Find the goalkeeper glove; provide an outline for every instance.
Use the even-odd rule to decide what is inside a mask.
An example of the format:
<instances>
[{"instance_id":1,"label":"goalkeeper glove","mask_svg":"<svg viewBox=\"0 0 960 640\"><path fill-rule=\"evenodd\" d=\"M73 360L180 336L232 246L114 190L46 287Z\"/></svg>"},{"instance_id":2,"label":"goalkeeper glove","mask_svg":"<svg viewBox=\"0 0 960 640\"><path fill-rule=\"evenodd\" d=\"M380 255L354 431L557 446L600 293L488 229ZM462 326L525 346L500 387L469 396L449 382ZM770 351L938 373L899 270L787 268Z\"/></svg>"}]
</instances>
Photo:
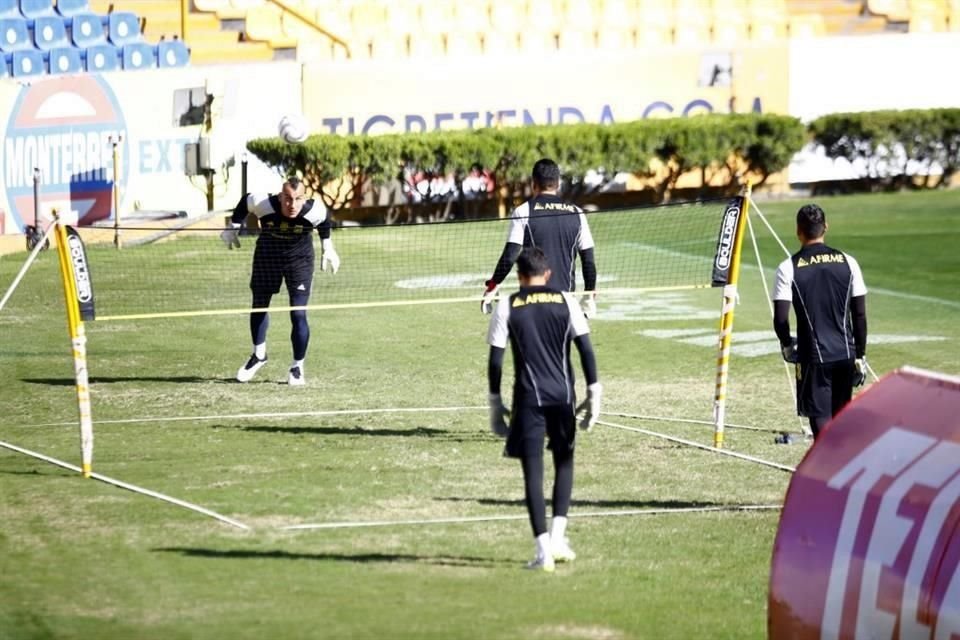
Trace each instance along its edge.
<instances>
[{"instance_id":1,"label":"goalkeeper glove","mask_svg":"<svg viewBox=\"0 0 960 640\"><path fill-rule=\"evenodd\" d=\"M866 357L863 356L854 360L854 371L852 381L854 387L859 387L863 385L866 380L868 367Z\"/></svg>"},{"instance_id":2,"label":"goalkeeper glove","mask_svg":"<svg viewBox=\"0 0 960 640\"><path fill-rule=\"evenodd\" d=\"M795 364L798 362L798 355L796 345L797 343L795 338L791 338L789 344L785 346L781 344L781 353L785 362Z\"/></svg>"},{"instance_id":3,"label":"goalkeeper glove","mask_svg":"<svg viewBox=\"0 0 960 640\"><path fill-rule=\"evenodd\" d=\"M327 271L329 266L333 274L336 274L340 265L340 259L333 246L332 240L326 238L321 241L322 252L321 263L321 270Z\"/></svg>"},{"instance_id":4,"label":"goalkeeper glove","mask_svg":"<svg viewBox=\"0 0 960 640\"><path fill-rule=\"evenodd\" d=\"M597 314L596 299L596 292L585 293L581 300L581 307L585 317L588 319L592 318Z\"/></svg>"},{"instance_id":5,"label":"goalkeeper glove","mask_svg":"<svg viewBox=\"0 0 960 640\"><path fill-rule=\"evenodd\" d=\"M577 409L578 413L583 413L580 423L580 428L585 431L590 431L596 423L600 414L601 402L603 387L599 381L587 386L587 398Z\"/></svg>"},{"instance_id":6,"label":"goalkeeper glove","mask_svg":"<svg viewBox=\"0 0 960 640\"><path fill-rule=\"evenodd\" d=\"M509 427L506 418L509 414L509 411L502 401L500 394L491 393L488 395L489 407L490 430L493 434L499 437L506 437L509 432Z\"/></svg>"},{"instance_id":7,"label":"goalkeeper glove","mask_svg":"<svg viewBox=\"0 0 960 640\"><path fill-rule=\"evenodd\" d=\"M232 223L230 227L221 232L220 237L228 249L240 248L241 244L240 243L239 236L240 226Z\"/></svg>"},{"instance_id":8,"label":"goalkeeper glove","mask_svg":"<svg viewBox=\"0 0 960 640\"><path fill-rule=\"evenodd\" d=\"M487 314L492 313L495 300L497 295L498 285L494 280L490 279L485 282L486 288L482 298L481 307L482 313Z\"/></svg>"}]
</instances>

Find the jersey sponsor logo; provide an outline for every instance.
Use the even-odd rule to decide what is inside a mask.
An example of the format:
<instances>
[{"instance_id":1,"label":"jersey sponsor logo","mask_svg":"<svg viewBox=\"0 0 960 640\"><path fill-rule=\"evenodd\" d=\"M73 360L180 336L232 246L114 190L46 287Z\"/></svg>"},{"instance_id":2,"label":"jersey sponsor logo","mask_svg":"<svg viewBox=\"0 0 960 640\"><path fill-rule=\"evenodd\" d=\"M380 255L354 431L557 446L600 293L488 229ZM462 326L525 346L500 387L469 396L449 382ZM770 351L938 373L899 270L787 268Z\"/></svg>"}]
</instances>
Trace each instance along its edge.
<instances>
[{"instance_id":1,"label":"jersey sponsor logo","mask_svg":"<svg viewBox=\"0 0 960 640\"><path fill-rule=\"evenodd\" d=\"M88 74L59 78L24 86L17 97L6 127L2 155L2 174L13 219L20 226L33 221L33 168L39 168L43 201L69 201L71 208L77 210L80 223L86 224L111 217L113 186L113 149L111 141L122 139L119 150L121 157L129 157L127 128L118 101L107 83L98 75ZM124 162L120 178L121 190L126 183L128 168Z\"/></svg>"},{"instance_id":2,"label":"jersey sponsor logo","mask_svg":"<svg viewBox=\"0 0 960 640\"><path fill-rule=\"evenodd\" d=\"M836 263L846 263L845 256L841 253L832 253L830 254L823 254L811 256L807 259L799 258L797 262L797 268L801 268L813 265Z\"/></svg>"},{"instance_id":3,"label":"jersey sponsor logo","mask_svg":"<svg viewBox=\"0 0 960 640\"><path fill-rule=\"evenodd\" d=\"M576 206L567 203L557 202L536 202L533 207L534 211L560 211L574 213L579 212Z\"/></svg>"},{"instance_id":4,"label":"jersey sponsor logo","mask_svg":"<svg viewBox=\"0 0 960 640\"><path fill-rule=\"evenodd\" d=\"M513 299L512 306L515 308L535 304L564 304L564 299L562 294L553 292L537 292L528 294L522 297L518 296Z\"/></svg>"}]
</instances>

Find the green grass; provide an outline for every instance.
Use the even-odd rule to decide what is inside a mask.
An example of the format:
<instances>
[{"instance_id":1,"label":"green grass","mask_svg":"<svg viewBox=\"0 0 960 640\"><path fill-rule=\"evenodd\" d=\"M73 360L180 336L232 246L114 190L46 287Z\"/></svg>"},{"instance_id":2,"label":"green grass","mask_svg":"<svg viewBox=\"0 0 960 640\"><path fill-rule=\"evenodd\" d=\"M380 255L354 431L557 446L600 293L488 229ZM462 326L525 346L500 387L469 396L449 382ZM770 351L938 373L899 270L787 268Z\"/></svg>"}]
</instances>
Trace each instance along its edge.
<instances>
[{"instance_id":1,"label":"green grass","mask_svg":"<svg viewBox=\"0 0 960 640\"><path fill-rule=\"evenodd\" d=\"M580 557L549 576L519 570L532 551L518 464L500 456L502 444L488 433L484 410L234 418L229 415L400 407L472 407L485 405L486 320L471 303L312 312L306 388L289 390L283 383L289 350L287 318L275 313L270 335L271 361L254 382L242 386L229 381L249 351L244 314L87 323L97 472L202 505L254 527L246 533L192 512L94 481L26 456L0 448L0 637L5 638L577 638L765 638L767 580L779 512L665 513L651 516L579 517L589 513L698 506L713 507L781 503L790 476L786 473L601 425L579 442L570 536ZM828 241L858 257L868 283L870 334L944 339L870 345L869 359L879 374L909 364L960 375L960 234L953 192L820 199L831 225ZM712 347L652 335L651 331L685 329L702 336L716 332L719 295L709 291L648 294L639 300L603 294L593 332L609 412L710 419L716 355ZM72 371L54 254L43 254L0 315L0 439L74 463L80 458ZM249 245L233 253L188 239L123 250L89 248L98 299L115 310L198 308L245 306ZM360 299L367 282L384 283L392 275L481 274L492 268L505 236L503 224L341 231L336 237L344 263L337 277L319 276L315 301ZM775 353L732 360L728 420L767 429L798 429L783 367ZM773 332L751 246L747 249L733 346L750 346L749 332ZM798 463L807 447L774 445L772 433L730 429L726 447L790 466ZM494 517L517 519L289 532L279 527L302 523ZM412 238L432 239L453 229L489 245L482 251L414 251ZM710 443L710 427L612 417L608 420ZM760 202L760 209L792 251L795 202ZM784 254L754 216L767 280ZM597 251L601 274L616 273L616 235L602 231ZM5 290L22 264L23 255L0 258L0 286ZM474 295L476 282L454 294ZM682 239L669 250L682 254Z\"/></svg>"}]
</instances>

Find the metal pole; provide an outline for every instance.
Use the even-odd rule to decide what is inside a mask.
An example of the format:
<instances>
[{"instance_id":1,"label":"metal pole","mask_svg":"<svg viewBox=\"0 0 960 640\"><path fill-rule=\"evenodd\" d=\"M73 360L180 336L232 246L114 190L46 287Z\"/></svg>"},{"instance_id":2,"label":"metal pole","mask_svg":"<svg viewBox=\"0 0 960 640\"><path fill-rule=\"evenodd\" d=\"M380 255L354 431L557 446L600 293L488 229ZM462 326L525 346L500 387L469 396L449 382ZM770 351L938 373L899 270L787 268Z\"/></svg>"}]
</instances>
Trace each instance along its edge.
<instances>
[{"instance_id":1,"label":"metal pole","mask_svg":"<svg viewBox=\"0 0 960 640\"><path fill-rule=\"evenodd\" d=\"M120 236L120 215L119 200L120 196L119 187L119 144L122 139L122 133L115 138L111 135L109 139L112 145L113 173L113 184L114 244L117 249L122 249L122 242Z\"/></svg>"},{"instance_id":2,"label":"metal pole","mask_svg":"<svg viewBox=\"0 0 960 640\"><path fill-rule=\"evenodd\" d=\"M187 27L188 19L187 19L190 9L190 0L181 0L180 5L180 39L185 42L187 41Z\"/></svg>"}]
</instances>

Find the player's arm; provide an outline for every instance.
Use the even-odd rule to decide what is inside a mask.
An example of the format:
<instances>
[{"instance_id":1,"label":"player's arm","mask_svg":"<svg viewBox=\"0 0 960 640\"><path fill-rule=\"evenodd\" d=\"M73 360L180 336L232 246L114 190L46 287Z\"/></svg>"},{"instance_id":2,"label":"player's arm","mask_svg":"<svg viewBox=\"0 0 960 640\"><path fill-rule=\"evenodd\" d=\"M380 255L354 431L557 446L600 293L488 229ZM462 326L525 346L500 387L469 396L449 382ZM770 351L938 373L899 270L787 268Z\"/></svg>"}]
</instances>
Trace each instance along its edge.
<instances>
[{"instance_id":1,"label":"player's arm","mask_svg":"<svg viewBox=\"0 0 960 640\"><path fill-rule=\"evenodd\" d=\"M773 297L774 312L773 323L773 328L780 344L782 356L786 362L797 362L796 345L796 340L791 336L789 318L792 301L793 271L793 264L791 259L786 259L777 268Z\"/></svg>"},{"instance_id":2,"label":"player's arm","mask_svg":"<svg viewBox=\"0 0 960 640\"><path fill-rule=\"evenodd\" d=\"M340 259L334 247L331 236L332 228L332 220L328 211L323 203L310 199L305 203L301 214L313 224L321 240L321 270L325 271L329 270L336 274L340 265Z\"/></svg>"},{"instance_id":3,"label":"player's arm","mask_svg":"<svg viewBox=\"0 0 960 640\"><path fill-rule=\"evenodd\" d=\"M481 305L482 313L488 313L492 311L494 298L497 289L510 272L522 249L523 241L528 219L529 205L525 203L512 211L507 241L495 268L492 277L485 282L485 289Z\"/></svg>"},{"instance_id":4,"label":"player's arm","mask_svg":"<svg viewBox=\"0 0 960 640\"><path fill-rule=\"evenodd\" d=\"M577 412L583 415L580 422L580 428L584 430L590 430L596 423L599 417L603 387L599 380L595 356L589 336L589 327L580 306L569 292L563 293L569 311L574 344L579 353L586 383L587 399L577 408Z\"/></svg>"},{"instance_id":5,"label":"player's arm","mask_svg":"<svg viewBox=\"0 0 960 640\"><path fill-rule=\"evenodd\" d=\"M221 232L220 237L228 249L238 248L241 246L239 238L239 234L244 222L249 214L248 205L248 200L249 194L244 194L239 201L233 210L228 228Z\"/></svg>"},{"instance_id":6,"label":"player's arm","mask_svg":"<svg viewBox=\"0 0 960 640\"><path fill-rule=\"evenodd\" d=\"M509 304L508 299L504 297L500 302L493 314L488 332L487 341L490 346L487 371L488 379L488 396L490 428L492 433L505 438L508 432L506 418L509 413L502 401L501 390L502 371L506 346L508 338L508 328Z\"/></svg>"},{"instance_id":7,"label":"player's arm","mask_svg":"<svg viewBox=\"0 0 960 640\"><path fill-rule=\"evenodd\" d=\"M577 247L582 267L585 288L587 292L596 291L596 283L597 275L596 264L594 254L594 242L590 228L585 214L580 212L580 230Z\"/></svg>"},{"instance_id":8,"label":"player's arm","mask_svg":"<svg viewBox=\"0 0 960 640\"><path fill-rule=\"evenodd\" d=\"M847 255L847 261L851 271L851 306L855 346L857 359L865 358L867 340L866 296L867 290L859 264L852 256Z\"/></svg>"}]
</instances>

